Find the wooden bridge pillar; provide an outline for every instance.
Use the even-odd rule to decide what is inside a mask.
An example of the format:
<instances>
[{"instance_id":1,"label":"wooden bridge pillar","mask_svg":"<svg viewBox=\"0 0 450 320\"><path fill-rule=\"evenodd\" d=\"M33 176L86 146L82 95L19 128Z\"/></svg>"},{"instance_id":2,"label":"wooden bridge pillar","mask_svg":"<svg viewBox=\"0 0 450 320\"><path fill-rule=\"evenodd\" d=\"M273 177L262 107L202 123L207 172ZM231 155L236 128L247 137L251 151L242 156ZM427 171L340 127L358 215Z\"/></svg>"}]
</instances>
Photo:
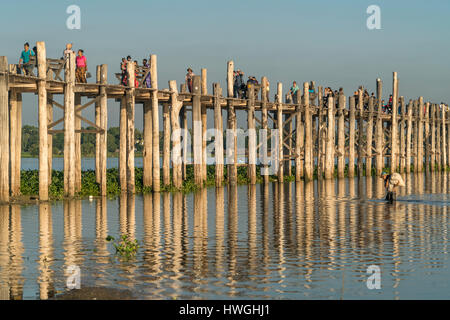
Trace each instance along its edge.
<instances>
[{"instance_id":1,"label":"wooden bridge pillar","mask_svg":"<svg viewBox=\"0 0 450 320\"><path fill-rule=\"evenodd\" d=\"M172 160L173 182L174 186L179 189L182 187L182 166L181 143L180 113L180 111L184 103L178 99L178 93L176 81L172 80L173 81L169 81L169 88L171 92L171 112L170 117L172 129ZM169 140L170 138L170 131L169 133Z\"/></svg>"},{"instance_id":2,"label":"wooden bridge pillar","mask_svg":"<svg viewBox=\"0 0 450 320\"><path fill-rule=\"evenodd\" d=\"M96 182L100 184L100 134L96 134L95 137L95 164ZM101 126L100 113L100 104L98 100L97 102L96 100L94 110L95 108L95 123L97 126ZM97 64L96 69L96 84L100 84L100 78L101 66Z\"/></svg>"},{"instance_id":3,"label":"wooden bridge pillar","mask_svg":"<svg viewBox=\"0 0 450 320\"><path fill-rule=\"evenodd\" d=\"M9 148L10 152L10 186L11 196L18 196L20 193L20 182L21 146L20 142L21 132L21 104L19 107L19 93L15 89L11 89L9 95L9 102L10 108L9 112L10 138L10 144Z\"/></svg>"},{"instance_id":4,"label":"wooden bridge pillar","mask_svg":"<svg viewBox=\"0 0 450 320\"><path fill-rule=\"evenodd\" d=\"M216 187L221 187L223 183L224 165L224 159L223 136L223 122L221 102L221 89L219 83L213 83L214 107L214 116L215 138L215 175Z\"/></svg>"},{"instance_id":5,"label":"wooden bridge pillar","mask_svg":"<svg viewBox=\"0 0 450 320\"><path fill-rule=\"evenodd\" d=\"M168 187L171 183L170 178L170 156L171 134L171 126L170 121L171 121L169 104L164 102L163 107L163 171L163 184Z\"/></svg>"},{"instance_id":6,"label":"wooden bridge pillar","mask_svg":"<svg viewBox=\"0 0 450 320\"><path fill-rule=\"evenodd\" d=\"M405 159L405 145L406 141L405 126L406 116L405 111L405 107L404 98L402 95L400 98L400 104L401 114L399 114L400 119L399 126L399 138L400 136L399 143L400 148L399 153L399 163L398 165L400 169L400 173L404 173L406 164Z\"/></svg>"},{"instance_id":7,"label":"wooden bridge pillar","mask_svg":"<svg viewBox=\"0 0 450 320\"><path fill-rule=\"evenodd\" d=\"M233 95L233 87L234 81L233 77L234 63L233 61L229 61L227 65L227 95L228 97L227 102L228 104L227 117L227 169L228 183L232 185L237 185L237 168L236 164L237 160L237 147L236 124L236 116L235 112L234 103L232 99Z\"/></svg>"},{"instance_id":8,"label":"wooden bridge pillar","mask_svg":"<svg viewBox=\"0 0 450 320\"><path fill-rule=\"evenodd\" d=\"M38 78L38 102L39 114L38 118L39 126L39 199L42 201L47 201L48 199L49 174L48 167L48 133L47 100L47 93L46 86L47 72L46 53L45 42L36 42L37 50L37 56Z\"/></svg>"},{"instance_id":9,"label":"wooden bridge pillar","mask_svg":"<svg viewBox=\"0 0 450 320\"><path fill-rule=\"evenodd\" d=\"M375 161L376 173L377 176L380 176L383 170L384 164L383 152L384 150L384 134L383 130L382 109L382 81L378 78L376 83L377 91L377 113L376 122L375 139L376 157Z\"/></svg>"},{"instance_id":10,"label":"wooden bridge pillar","mask_svg":"<svg viewBox=\"0 0 450 320\"><path fill-rule=\"evenodd\" d=\"M127 132L127 105L126 96L123 96L120 101L120 109L119 132L119 182L122 193L127 192Z\"/></svg>"},{"instance_id":11,"label":"wooden bridge pillar","mask_svg":"<svg viewBox=\"0 0 450 320\"><path fill-rule=\"evenodd\" d=\"M152 178L153 173L152 166L152 154L153 150L152 127L153 123L152 114L152 107L151 100L149 100L144 102L143 107L143 136L144 140L143 155L143 187L152 187ZM152 93L149 94L152 95Z\"/></svg>"},{"instance_id":12,"label":"wooden bridge pillar","mask_svg":"<svg viewBox=\"0 0 450 320\"><path fill-rule=\"evenodd\" d=\"M81 106L81 93L75 93L75 192L77 193L81 191L81 131L80 133L81 127L81 119L78 117L81 116L81 111L77 111Z\"/></svg>"},{"instance_id":13,"label":"wooden bridge pillar","mask_svg":"<svg viewBox=\"0 0 450 320\"><path fill-rule=\"evenodd\" d=\"M256 158L257 152L256 147L257 138L256 140L255 123L255 93L254 86L249 87L248 108L247 112L248 120L248 172L248 177L251 185L256 184Z\"/></svg>"},{"instance_id":14,"label":"wooden bridge pillar","mask_svg":"<svg viewBox=\"0 0 450 320\"><path fill-rule=\"evenodd\" d=\"M50 185L52 181L52 171L53 167L52 163L53 159L53 136L50 132L48 135L48 166L49 178L48 178ZM53 113L53 94L49 93L47 93L47 112L48 122L47 120L48 125L52 123L54 118ZM20 96L20 112L22 112L22 102L21 93ZM20 114L19 125L20 129L21 128L22 123L21 116ZM46 78L50 80L52 80L51 75ZM20 130L20 134L21 134L21 130Z\"/></svg>"},{"instance_id":15,"label":"wooden bridge pillar","mask_svg":"<svg viewBox=\"0 0 450 320\"><path fill-rule=\"evenodd\" d=\"M303 133L304 127L303 129L302 116L302 108L301 91L299 90L297 92L297 96L296 115L295 117L296 121L296 125L295 151L296 155L295 162L295 170L296 182L300 182L303 175L303 167L302 154L301 156L303 145L303 140L304 138Z\"/></svg>"},{"instance_id":16,"label":"wooden bridge pillar","mask_svg":"<svg viewBox=\"0 0 450 320\"><path fill-rule=\"evenodd\" d=\"M423 140L423 133L424 125L423 127L424 104L423 97L419 97L418 110L419 119L418 123L417 144L417 168L418 172L422 172L423 170L423 155L424 157L423 149L424 145Z\"/></svg>"},{"instance_id":17,"label":"wooden bridge pillar","mask_svg":"<svg viewBox=\"0 0 450 320\"><path fill-rule=\"evenodd\" d=\"M352 94L349 99L349 109L350 107L349 114L349 143L348 170L348 176L349 178L353 178L355 174L355 127L356 125L355 120L356 122L355 115L355 98Z\"/></svg>"},{"instance_id":18,"label":"wooden bridge pillar","mask_svg":"<svg viewBox=\"0 0 450 320\"><path fill-rule=\"evenodd\" d=\"M369 114L367 122L366 133L366 167L365 172L366 176L371 176L372 174L372 160L373 138L373 127L374 113L374 109L375 99L371 97L370 96L368 104Z\"/></svg>"},{"instance_id":19,"label":"wooden bridge pillar","mask_svg":"<svg viewBox=\"0 0 450 320\"><path fill-rule=\"evenodd\" d=\"M105 85L107 84L107 78L108 68L106 64L102 64L100 67L100 83L101 85L99 90L100 98L99 106L100 116L100 127L104 129L104 132L100 134L96 134L99 138L99 143L100 147L99 154L99 174L100 194L105 197L107 193L107 131L108 125L107 121L108 119L107 96Z\"/></svg>"},{"instance_id":20,"label":"wooden bridge pillar","mask_svg":"<svg viewBox=\"0 0 450 320\"><path fill-rule=\"evenodd\" d=\"M3 152L0 152L0 203L9 202L10 197L9 168L10 155L9 150L9 117L8 94L8 64L7 57L1 55L0 60L0 147Z\"/></svg>"},{"instance_id":21,"label":"wooden bridge pillar","mask_svg":"<svg viewBox=\"0 0 450 320\"><path fill-rule=\"evenodd\" d=\"M431 168L431 172L434 172L436 168L436 115L435 104L430 104L431 119L429 119L430 123L431 141L431 149L430 153L431 159L430 158Z\"/></svg>"},{"instance_id":22,"label":"wooden bridge pillar","mask_svg":"<svg viewBox=\"0 0 450 320\"><path fill-rule=\"evenodd\" d=\"M64 192L66 196L73 197L75 194L75 117L75 97L74 93L75 79L75 53L70 53L66 55L65 72L64 103Z\"/></svg>"},{"instance_id":23,"label":"wooden bridge pillar","mask_svg":"<svg viewBox=\"0 0 450 320\"><path fill-rule=\"evenodd\" d=\"M277 120L278 138L277 136L278 142L278 150L275 152L278 152L277 159L278 159L277 164L278 169L277 174L278 178L278 182L283 182L284 172L284 157L283 153L284 145L284 137L283 133L284 127L283 120L283 116L282 93L282 83L279 82L277 85Z\"/></svg>"},{"instance_id":24,"label":"wooden bridge pillar","mask_svg":"<svg viewBox=\"0 0 450 320\"><path fill-rule=\"evenodd\" d=\"M358 177L362 177L364 174L364 163L363 161L365 157L364 156L364 138L365 134L364 129L364 119L363 114L364 110L363 95L363 90L362 88L358 90L358 111L357 113L358 117L357 121L358 127L358 151L357 149L358 155L357 165L358 171Z\"/></svg>"},{"instance_id":25,"label":"wooden bridge pillar","mask_svg":"<svg viewBox=\"0 0 450 320\"><path fill-rule=\"evenodd\" d=\"M328 96L328 124L326 140L325 161L325 179L330 179L334 178L335 160L335 120L334 101L334 97Z\"/></svg>"},{"instance_id":26,"label":"wooden bridge pillar","mask_svg":"<svg viewBox=\"0 0 450 320\"><path fill-rule=\"evenodd\" d=\"M260 152L263 156L259 158L263 158L264 162L267 161L268 149L268 112L267 108L268 96L267 91L268 93L268 81L266 77L262 77L261 81L262 85L261 90L261 124L262 130L264 130L266 134L261 135L263 141L260 141L261 146L260 148ZM268 164L263 162L262 166L262 171L261 171L263 178L264 183L267 184L269 183ZM263 139L265 135L266 139Z\"/></svg>"},{"instance_id":27,"label":"wooden bridge pillar","mask_svg":"<svg viewBox=\"0 0 450 320\"><path fill-rule=\"evenodd\" d=\"M448 163L447 162L448 158L447 157L447 148L446 150L447 145L447 141L446 118L446 114L445 107L444 105L441 111L441 135L442 139L441 146L441 162L442 170L445 171L447 167Z\"/></svg>"},{"instance_id":28,"label":"wooden bridge pillar","mask_svg":"<svg viewBox=\"0 0 450 320\"><path fill-rule=\"evenodd\" d=\"M393 72L393 101L392 105L391 126L391 155L390 168L392 173L397 171L397 160L399 151L398 142L398 125L397 121L398 105L398 79L397 72Z\"/></svg>"},{"instance_id":29,"label":"wooden bridge pillar","mask_svg":"<svg viewBox=\"0 0 450 320\"><path fill-rule=\"evenodd\" d=\"M203 162L203 155L202 146L203 136L201 110L201 76L193 76L193 88L192 107L192 111L193 145L194 171L194 179L196 184L202 187L204 183L203 176L203 170L202 166Z\"/></svg>"},{"instance_id":30,"label":"wooden bridge pillar","mask_svg":"<svg viewBox=\"0 0 450 320\"><path fill-rule=\"evenodd\" d=\"M305 162L304 175L306 181L311 181L313 178L314 165L313 160L313 147L312 124L312 118L310 105L309 92L309 83L305 82L303 85L304 104L305 112L304 110L305 132L304 154Z\"/></svg>"},{"instance_id":31,"label":"wooden bridge pillar","mask_svg":"<svg viewBox=\"0 0 450 320\"><path fill-rule=\"evenodd\" d=\"M337 172L339 178L345 178L345 158L346 154L345 147L345 118L346 98L344 94L340 94L338 99L338 144L337 149L338 153Z\"/></svg>"},{"instance_id":32,"label":"wooden bridge pillar","mask_svg":"<svg viewBox=\"0 0 450 320\"><path fill-rule=\"evenodd\" d=\"M411 171L411 160L412 152L411 148L413 131L412 114L413 116L413 102L411 99L408 104L407 111L407 123L406 144L406 156L405 160L406 168L406 173L410 173Z\"/></svg>"},{"instance_id":33,"label":"wooden bridge pillar","mask_svg":"<svg viewBox=\"0 0 450 320\"><path fill-rule=\"evenodd\" d=\"M126 114L127 116L127 165L126 176L127 192L131 194L135 194L135 65L133 61L129 62L127 66L128 74L128 88L126 92L127 110Z\"/></svg>"},{"instance_id":34,"label":"wooden bridge pillar","mask_svg":"<svg viewBox=\"0 0 450 320\"><path fill-rule=\"evenodd\" d=\"M159 133L159 112L158 95L158 91L152 91L151 94L152 116L153 123L152 128L152 152L153 160L152 158L153 172L152 180L153 184L153 192L160 192L160 156ZM151 78L151 89L158 89L157 72L157 56L152 54L150 58Z\"/></svg>"},{"instance_id":35,"label":"wooden bridge pillar","mask_svg":"<svg viewBox=\"0 0 450 320\"><path fill-rule=\"evenodd\" d=\"M207 181L207 154L206 150L207 142L207 135L206 137L207 129L207 109L205 104L201 104L201 110L202 132L202 171L203 181ZM206 95L208 94L207 87L207 69L202 67L201 72L201 95Z\"/></svg>"},{"instance_id":36,"label":"wooden bridge pillar","mask_svg":"<svg viewBox=\"0 0 450 320\"><path fill-rule=\"evenodd\" d=\"M441 132L441 119L439 105L435 104L435 109L436 113L435 117L436 121L435 127L436 125L436 155L435 160L436 158L436 163L437 171L441 171L442 158L441 147L441 137L442 139Z\"/></svg>"}]
</instances>

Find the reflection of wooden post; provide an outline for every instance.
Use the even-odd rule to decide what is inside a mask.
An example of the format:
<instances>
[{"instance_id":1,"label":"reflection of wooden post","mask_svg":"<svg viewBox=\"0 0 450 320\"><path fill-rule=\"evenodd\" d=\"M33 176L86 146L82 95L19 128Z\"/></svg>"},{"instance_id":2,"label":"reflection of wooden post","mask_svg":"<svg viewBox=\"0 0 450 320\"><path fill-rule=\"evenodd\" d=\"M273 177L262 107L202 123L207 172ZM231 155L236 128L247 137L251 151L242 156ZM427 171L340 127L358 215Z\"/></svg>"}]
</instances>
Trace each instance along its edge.
<instances>
[{"instance_id":1,"label":"reflection of wooden post","mask_svg":"<svg viewBox=\"0 0 450 320\"><path fill-rule=\"evenodd\" d=\"M0 60L0 148L5 152L0 152L0 202L9 202L10 189L9 178L9 152L5 151L9 149L9 117L8 94L8 76L6 73L8 70L8 64L7 57L1 55Z\"/></svg>"},{"instance_id":2,"label":"reflection of wooden post","mask_svg":"<svg viewBox=\"0 0 450 320\"><path fill-rule=\"evenodd\" d=\"M326 140L325 164L325 179L330 179L334 178L335 158L334 159L335 149L335 122L334 105L334 101L333 97L329 96L328 99L328 124Z\"/></svg>"},{"instance_id":3,"label":"reflection of wooden post","mask_svg":"<svg viewBox=\"0 0 450 320\"><path fill-rule=\"evenodd\" d=\"M159 124L159 114L158 95L158 91L152 91L151 94L152 116L153 123L152 130L152 144L153 150L152 154L153 158L152 160L153 170L153 192L160 192L160 157ZM151 55L151 64L150 62L151 70L151 89L158 89L157 72L157 55Z\"/></svg>"},{"instance_id":4,"label":"reflection of wooden post","mask_svg":"<svg viewBox=\"0 0 450 320\"><path fill-rule=\"evenodd\" d=\"M224 166L223 167L224 162L223 133L223 123L221 101L220 97L221 95L221 91L220 84L214 82L213 86L214 102L214 126L216 131L215 136L215 156L216 182L216 186L218 187L222 186L223 182Z\"/></svg>"},{"instance_id":5,"label":"reflection of wooden post","mask_svg":"<svg viewBox=\"0 0 450 320\"><path fill-rule=\"evenodd\" d=\"M143 187L152 187L152 154L153 150L152 131L153 120L152 119L152 108L151 101L145 101L143 105L143 134L144 138L143 159Z\"/></svg>"},{"instance_id":6,"label":"reflection of wooden post","mask_svg":"<svg viewBox=\"0 0 450 320\"><path fill-rule=\"evenodd\" d=\"M75 195L75 105L74 96L75 74L75 57L74 53L70 53L66 55L65 72L64 102L65 111L64 112L64 187L64 192L67 196L71 197Z\"/></svg>"},{"instance_id":7,"label":"reflection of wooden post","mask_svg":"<svg viewBox=\"0 0 450 320\"><path fill-rule=\"evenodd\" d=\"M341 178L345 178L345 112L346 98L344 94L340 94L338 99L338 106L339 110L338 111L338 161L337 165L338 177Z\"/></svg>"},{"instance_id":8,"label":"reflection of wooden post","mask_svg":"<svg viewBox=\"0 0 450 320\"><path fill-rule=\"evenodd\" d=\"M282 93L282 83L279 82L277 85L277 120L278 138L277 136L278 142L278 150L274 152L278 152L278 162L277 164L278 170L277 174L278 178L278 182L283 182L284 170L283 151L284 145L284 138L283 131L284 127L283 122L283 116Z\"/></svg>"},{"instance_id":9,"label":"reflection of wooden post","mask_svg":"<svg viewBox=\"0 0 450 320\"><path fill-rule=\"evenodd\" d=\"M127 192L133 194L135 191L135 155L134 157L135 149L135 66L134 62L128 62L127 68L128 72L128 84L129 88L126 92L127 98L127 113L126 111L127 119L127 173Z\"/></svg>"},{"instance_id":10,"label":"reflection of wooden post","mask_svg":"<svg viewBox=\"0 0 450 320\"><path fill-rule=\"evenodd\" d=\"M176 188L182 188L182 168L181 145L181 136L180 119L179 114L183 104L182 101L178 101L178 92L177 88L176 81L169 81L169 88L171 92L171 115L170 115L172 130L172 146L173 144L172 157L173 183Z\"/></svg>"},{"instance_id":11,"label":"reflection of wooden post","mask_svg":"<svg viewBox=\"0 0 450 320\"><path fill-rule=\"evenodd\" d=\"M310 103L309 96L309 83L305 82L303 85L304 101L303 101L305 109L304 113L305 117L304 122L305 120L305 136L304 151L305 165L304 172L306 181L309 181L313 179L313 147L312 140L313 142L312 131L312 118L311 111L309 103Z\"/></svg>"},{"instance_id":12,"label":"reflection of wooden post","mask_svg":"<svg viewBox=\"0 0 450 320\"><path fill-rule=\"evenodd\" d=\"M100 71L100 84L102 85L99 90L100 96L99 109L100 107L100 127L104 129L103 133L99 135L99 145L100 143L99 158L100 194L104 197L107 193L107 111L107 99L106 88L103 86L107 84L107 65L102 63Z\"/></svg>"},{"instance_id":13,"label":"reflection of wooden post","mask_svg":"<svg viewBox=\"0 0 450 320\"><path fill-rule=\"evenodd\" d=\"M81 119L78 117L81 116L81 111L76 111L78 109L81 107L81 95L78 93L76 93L75 96L75 192L81 192L81 132L80 134L81 126Z\"/></svg>"},{"instance_id":14,"label":"reflection of wooden post","mask_svg":"<svg viewBox=\"0 0 450 320\"><path fill-rule=\"evenodd\" d=\"M374 108L374 102L375 104L374 98L370 97L369 100L369 114L367 122L366 139L366 176L371 176L372 174L372 159L373 137L373 130Z\"/></svg>"},{"instance_id":15,"label":"reflection of wooden post","mask_svg":"<svg viewBox=\"0 0 450 320\"><path fill-rule=\"evenodd\" d=\"M47 72L46 53L45 42L36 42L37 51L38 83L38 97L39 119L39 198L44 201L48 200L49 173L48 172L48 138L47 95L46 84Z\"/></svg>"},{"instance_id":16,"label":"reflection of wooden post","mask_svg":"<svg viewBox=\"0 0 450 320\"><path fill-rule=\"evenodd\" d=\"M355 98L356 97L352 96L349 99L349 105L350 109L349 116L349 147L348 168L348 175L349 179L354 177L355 169Z\"/></svg>"},{"instance_id":17,"label":"reflection of wooden post","mask_svg":"<svg viewBox=\"0 0 450 320\"><path fill-rule=\"evenodd\" d=\"M251 185L256 183L256 143L255 120L255 99L254 86L249 87L248 104L248 108L247 112L248 116L248 159L248 177Z\"/></svg>"},{"instance_id":18,"label":"reflection of wooden post","mask_svg":"<svg viewBox=\"0 0 450 320\"><path fill-rule=\"evenodd\" d=\"M413 104L412 100L410 100L407 109L408 109L407 114L407 123L406 144L406 156L405 161L406 173L409 173L411 170L411 152L412 132L412 118Z\"/></svg>"},{"instance_id":19,"label":"reflection of wooden post","mask_svg":"<svg viewBox=\"0 0 450 320\"><path fill-rule=\"evenodd\" d=\"M126 170L127 162L126 158L127 140L126 128L127 124L127 117L126 98L122 97L120 104L120 116L119 129L120 133L119 140L119 177L120 187L122 192L127 192L126 175Z\"/></svg>"}]
</instances>

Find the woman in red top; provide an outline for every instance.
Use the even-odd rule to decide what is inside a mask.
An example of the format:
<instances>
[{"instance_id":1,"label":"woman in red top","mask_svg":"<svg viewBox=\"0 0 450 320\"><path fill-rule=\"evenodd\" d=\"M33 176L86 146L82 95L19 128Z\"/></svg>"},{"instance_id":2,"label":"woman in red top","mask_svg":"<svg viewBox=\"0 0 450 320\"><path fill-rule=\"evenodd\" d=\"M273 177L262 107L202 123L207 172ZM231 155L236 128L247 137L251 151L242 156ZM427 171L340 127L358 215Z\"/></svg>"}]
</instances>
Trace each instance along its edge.
<instances>
[{"instance_id":1,"label":"woman in red top","mask_svg":"<svg viewBox=\"0 0 450 320\"><path fill-rule=\"evenodd\" d=\"M86 79L87 65L87 61L85 56L84 55L84 50L80 49L76 58L76 82L83 83L87 83Z\"/></svg>"}]
</instances>

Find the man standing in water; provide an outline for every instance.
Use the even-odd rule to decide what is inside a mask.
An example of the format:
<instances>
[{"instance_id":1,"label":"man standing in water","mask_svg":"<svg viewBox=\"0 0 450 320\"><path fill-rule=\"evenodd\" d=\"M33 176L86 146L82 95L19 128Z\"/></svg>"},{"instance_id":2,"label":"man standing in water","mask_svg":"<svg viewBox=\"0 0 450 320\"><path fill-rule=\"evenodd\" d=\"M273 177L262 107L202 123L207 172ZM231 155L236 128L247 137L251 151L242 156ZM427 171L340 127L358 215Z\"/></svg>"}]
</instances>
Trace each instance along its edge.
<instances>
[{"instance_id":1,"label":"man standing in water","mask_svg":"<svg viewBox=\"0 0 450 320\"><path fill-rule=\"evenodd\" d=\"M399 173L394 172L393 174L388 174L387 172L383 172L381 176L385 183L386 191L387 189L386 201L392 202L396 201L396 193L397 187L404 187L405 185L404 181L402 177Z\"/></svg>"}]
</instances>

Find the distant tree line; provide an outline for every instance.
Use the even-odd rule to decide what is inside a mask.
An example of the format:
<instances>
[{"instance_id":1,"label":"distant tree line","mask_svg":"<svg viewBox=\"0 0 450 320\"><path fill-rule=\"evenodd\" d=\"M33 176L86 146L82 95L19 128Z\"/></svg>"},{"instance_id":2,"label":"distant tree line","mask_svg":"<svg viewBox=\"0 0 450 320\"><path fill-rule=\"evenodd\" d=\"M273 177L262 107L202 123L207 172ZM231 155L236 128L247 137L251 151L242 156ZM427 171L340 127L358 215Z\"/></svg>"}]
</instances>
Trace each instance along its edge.
<instances>
[{"instance_id":1,"label":"distant tree line","mask_svg":"<svg viewBox=\"0 0 450 320\"><path fill-rule=\"evenodd\" d=\"M38 127L28 125L22 126L22 155L30 157L39 157L39 136ZM118 127L113 127L108 129L107 134L107 150L109 156L116 156L119 151L120 132ZM95 157L95 134L91 133L81 133L81 152L83 157ZM53 156L62 156L64 153L64 133L58 133L53 135ZM143 148L143 137L142 132L135 128L135 152L138 154L142 154ZM96 128L91 127L87 127L82 129L92 130Z\"/></svg>"}]
</instances>

